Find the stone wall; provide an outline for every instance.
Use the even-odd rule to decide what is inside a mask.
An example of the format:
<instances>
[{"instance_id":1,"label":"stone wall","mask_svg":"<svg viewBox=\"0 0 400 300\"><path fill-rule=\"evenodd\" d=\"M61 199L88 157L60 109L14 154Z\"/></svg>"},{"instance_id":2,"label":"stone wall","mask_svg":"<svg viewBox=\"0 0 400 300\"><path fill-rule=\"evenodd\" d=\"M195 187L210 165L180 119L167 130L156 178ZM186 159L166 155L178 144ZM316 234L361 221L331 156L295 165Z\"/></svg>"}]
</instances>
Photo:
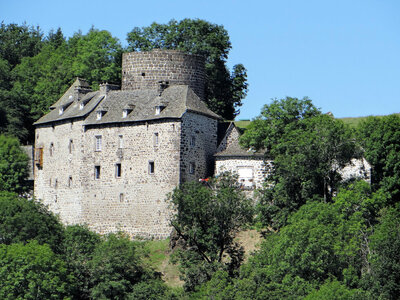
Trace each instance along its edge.
<instances>
[{"instance_id":1,"label":"stone wall","mask_svg":"<svg viewBox=\"0 0 400 300\"><path fill-rule=\"evenodd\" d=\"M103 234L120 230L127 232L132 236L163 238L168 237L171 231L168 218L169 212L165 196L179 184L179 173L181 122L177 121L155 121L147 123L134 123L126 125L119 125L99 127L94 127L86 130L85 136L86 140L85 147L86 154L84 158L82 172L86 174L87 180L82 182L84 193L83 214L89 227ZM102 136L102 151L95 151L96 136ZM95 166L100 166L100 179L95 179ZM117 178L116 169L116 164L121 164L121 176ZM154 173L150 173L149 166L150 162L154 163ZM120 136L122 136L123 142L122 148L120 148Z\"/></svg>"},{"instance_id":2,"label":"stone wall","mask_svg":"<svg viewBox=\"0 0 400 300\"><path fill-rule=\"evenodd\" d=\"M180 171L181 175L181 182L197 180L200 178L205 178L213 175L213 156L217 147L217 131L218 121L202 115L188 112L182 117L182 124L181 147L180 151L181 161ZM191 173L190 163L194 168L193 172Z\"/></svg>"},{"instance_id":3,"label":"stone wall","mask_svg":"<svg viewBox=\"0 0 400 300\"><path fill-rule=\"evenodd\" d=\"M82 159L84 154L83 121L79 121L73 122L71 120L60 123L57 123L53 126L49 125L37 127L35 134L35 149L43 148L43 168L35 164L34 171L35 180L34 183L34 191L35 197L46 205L48 205L50 210L59 215L62 221L67 224L74 224L83 222L82 209L82 200L83 193L81 183L85 178L80 171Z\"/></svg>"},{"instance_id":4,"label":"stone wall","mask_svg":"<svg viewBox=\"0 0 400 300\"><path fill-rule=\"evenodd\" d=\"M217 175L222 173L228 171L234 174L238 174L240 168L248 168L253 170L253 178L254 188L258 189L262 188L266 178L270 173L273 167L273 162L270 160L264 161L263 157L256 156L254 157L225 157L217 156L215 164L215 174ZM239 180L240 183L240 177Z\"/></svg>"},{"instance_id":5,"label":"stone wall","mask_svg":"<svg viewBox=\"0 0 400 300\"><path fill-rule=\"evenodd\" d=\"M192 55L176 50L155 50L147 52L138 52L124 53L122 59L122 90L133 90L145 88L158 88L160 81L169 82L170 85L177 84L189 85L200 98L204 101L204 86L206 77L205 73L204 58L198 55Z\"/></svg>"}]
</instances>

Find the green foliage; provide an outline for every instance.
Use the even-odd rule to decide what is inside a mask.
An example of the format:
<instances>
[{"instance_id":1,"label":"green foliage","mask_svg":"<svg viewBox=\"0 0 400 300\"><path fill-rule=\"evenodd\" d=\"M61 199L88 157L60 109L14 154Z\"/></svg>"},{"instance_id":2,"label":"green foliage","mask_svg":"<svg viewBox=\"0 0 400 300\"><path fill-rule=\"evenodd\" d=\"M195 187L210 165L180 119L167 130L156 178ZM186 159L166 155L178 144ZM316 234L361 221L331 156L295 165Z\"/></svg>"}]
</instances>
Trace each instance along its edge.
<instances>
[{"instance_id":1,"label":"green foliage","mask_svg":"<svg viewBox=\"0 0 400 300\"><path fill-rule=\"evenodd\" d=\"M210 279L213 272L219 268L225 266L231 274L239 267L243 257L243 249L234 240L235 235L240 228L252 220L253 211L251 201L243 196L237 186L237 181L228 174L222 174L221 176L211 181L208 187L196 182L189 182L175 189L169 198L176 212L171 222L179 237L184 240L186 248L180 252L180 260L184 273L186 290L193 290L195 286Z\"/></svg>"},{"instance_id":2,"label":"green foliage","mask_svg":"<svg viewBox=\"0 0 400 300\"><path fill-rule=\"evenodd\" d=\"M85 79L94 87L103 82L108 82L119 83L121 79L122 48L118 40L111 35L108 31L101 31L94 28L91 28L87 34L76 33L68 42L70 49L70 55L74 58L71 66L71 71L75 77L81 77Z\"/></svg>"},{"instance_id":3,"label":"green foliage","mask_svg":"<svg viewBox=\"0 0 400 300\"><path fill-rule=\"evenodd\" d=\"M19 193L26 191L26 181L28 174L28 158L21 148L18 140L12 137L8 137L4 135L0 135L0 191L18 192Z\"/></svg>"},{"instance_id":4,"label":"green foliage","mask_svg":"<svg viewBox=\"0 0 400 300\"><path fill-rule=\"evenodd\" d=\"M36 240L41 244L48 243L55 253L61 253L62 251L63 228L58 219L53 214L48 211L44 205L38 202L20 197L15 194L7 192L0 192L0 243L7 244L21 242L25 243L31 240Z\"/></svg>"},{"instance_id":5,"label":"green foliage","mask_svg":"<svg viewBox=\"0 0 400 300\"><path fill-rule=\"evenodd\" d=\"M88 264L89 271L91 275L91 297L97 299L123 299L124 296L133 291L133 285L147 278L151 279L151 273L147 272L141 265L141 259L138 253L134 242L130 241L128 237L121 235L109 234L105 240L97 245L93 253L92 259Z\"/></svg>"},{"instance_id":6,"label":"green foliage","mask_svg":"<svg viewBox=\"0 0 400 300\"><path fill-rule=\"evenodd\" d=\"M380 299L398 299L400 292L400 212L397 204L397 208L387 208L382 211L382 215L380 219L380 223L374 228L374 232L371 236L371 253L370 257L371 265L371 271L366 281L367 287L373 291L375 295L380 295Z\"/></svg>"},{"instance_id":7,"label":"green foliage","mask_svg":"<svg viewBox=\"0 0 400 300\"><path fill-rule=\"evenodd\" d=\"M251 122L242 136L240 141L243 146L259 149L265 149L267 153L271 150L274 145L278 143L284 133L297 129L302 129L302 125L299 121L322 114L312 103L310 99L306 97L300 99L289 97L282 99L274 99L271 104L264 106L261 112L261 115Z\"/></svg>"},{"instance_id":8,"label":"green foliage","mask_svg":"<svg viewBox=\"0 0 400 300\"><path fill-rule=\"evenodd\" d=\"M71 293L74 298L79 299L90 299L91 277L91 273L89 267L89 262L92 258L95 249L100 244L101 240L99 235L91 231L86 226L76 225L66 227L65 232L65 236L63 244L64 257L70 274L74 276L75 280L74 284L71 287Z\"/></svg>"},{"instance_id":9,"label":"green foliage","mask_svg":"<svg viewBox=\"0 0 400 300\"><path fill-rule=\"evenodd\" d=\"M358 138L364 150L366 159L373 165L372 172L372 186L374 190L381 188L390 193L392 204L400 201L400 116L396 115L391 115L378 118L379 117L368 117L365 121L361 122L358 128Z\"/></svg>"},{"instance_id":10,"label":"green foliage","mask_svg":"<svg viewBox=\"0 0 400 300\"><path fill-rule=\"evenodd\" d=\"M153 23L149 26L140 28L136 27L128 34L127 40L129 44L128 50L133 51L147 51L153 49L174 49L181 50L188 53L201 55L205 57L206 61L206 71L207 77L206 96L205 100L210 109L219 114L225 119L232 120L239 112L239 108L242 104L241 102L245 97L247 93L247 75L246 70L242 64L235 65L231 74L229 73L226 63L231 45L227 31L222 26L210 23L206 21L197 19L184 19L179 22L172 20L166 24Z\"/></svg>"},{"instance_id":11,"label":"green foliage","mask_svg":"<svg viewBox=\"0 0 400 300\"><path fill-rule=\"evenodd\" d=\"M33 128L32 123L49 110L50 105L56 102L77 77L85 78L96 90L100 82L120 82L122 48L118 40L106 31L102 31L92 28L87 34L77 33L67 41L64 37L60 28L56 32L51 31L45 39L40 32L26 26L8 25L1 24L0 33L0 115L2 116L0 124L0 132L16 136L23 142L33 140Z\"/></svg>"},{"instance_id":12,"label":"green foliage","mask_svg":"<svg viewBox=\"0 0 400 300\"><path fill-rule=\"evenodd\" d=\"M351 300L360 299L360 300L364 299L368 299L366 292L359 289L349 289L347 286L336 280L332 281L328 281L317 289L313 290L308 296L303 299L309 300L320 299Z\"/></svg>"},{"instance_id":13,"label":"green foliage","mask_svg":"<svg viewBox=\"0 0 400 300\"><path fill-rule=\"evenodd\" d=\"M42 45L42 41L43 35L40 30L39 27L35 28L28 26L24 24L20 26L16 24L11 24L7 25L2 22L0 28L0 57L5 60L13 67L20 63L21 59L24 57L30 57L34 56L39 53Z\"/></svg>"},{"instance_id":14,"label":"green foliage","mask_svg":"<svg viewBox=\"0 0 400 300\"><path fill-rule=\"evenodd\" d=\"M73 278L68 275L65 263L51 251L48 245L39 245L37 241L32 241L27 244L18 243L10 245L0 244L0 299L61 299L69 297L69 284L73 282Z\"/></svg>"},{"instance_id":15,"label":"green foliage","mask_svg":"<svg viewBox=\"0 0 400 300\"><path fill-rule=\"evenodd\" d=\"M341 179L339 170L350 162L352 158L358 155L357 147L352 138L352 131L340 121L334 119L327 115L321 115L308 98L300 100L288 97L280 100L274 100L273 103L264 107L260 116L250 124L241 139L241 143L247 147L252 147L257 149L264 148L266 152L265 156L274 160L273 174L267 178L267 189L263 192L259 207L260 213L259 217L264 226L272 225L277 228L284 225L289 215L303 205L309 199L317 199L322 198L326 201L331 201Z\"/></svg>"}]
</instances>

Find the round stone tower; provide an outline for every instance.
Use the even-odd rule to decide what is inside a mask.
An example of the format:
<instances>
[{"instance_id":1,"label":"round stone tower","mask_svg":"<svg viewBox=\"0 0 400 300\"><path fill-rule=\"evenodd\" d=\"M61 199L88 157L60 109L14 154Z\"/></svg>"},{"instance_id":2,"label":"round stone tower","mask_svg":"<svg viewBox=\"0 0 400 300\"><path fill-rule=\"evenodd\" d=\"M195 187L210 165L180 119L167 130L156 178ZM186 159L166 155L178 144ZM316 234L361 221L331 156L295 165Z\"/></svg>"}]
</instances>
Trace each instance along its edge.
<instances>
[{"instance_id":1,"label":"round stone tower","mask_svg":"<svg viewBox=\"0 0 400 300\"><path fill-rule=\"evenodd\" d=\"M156 49L148 52L136 52L124 53L122 57L122 90L133 90L145 88L159 88L160 84L167 85L173 85L180 84L189 85L200 98L204 100L205 74L205 68L204 57L197 55L187 54L181 51L175 50L162 50Z\"/></svg>"}]
</instances>

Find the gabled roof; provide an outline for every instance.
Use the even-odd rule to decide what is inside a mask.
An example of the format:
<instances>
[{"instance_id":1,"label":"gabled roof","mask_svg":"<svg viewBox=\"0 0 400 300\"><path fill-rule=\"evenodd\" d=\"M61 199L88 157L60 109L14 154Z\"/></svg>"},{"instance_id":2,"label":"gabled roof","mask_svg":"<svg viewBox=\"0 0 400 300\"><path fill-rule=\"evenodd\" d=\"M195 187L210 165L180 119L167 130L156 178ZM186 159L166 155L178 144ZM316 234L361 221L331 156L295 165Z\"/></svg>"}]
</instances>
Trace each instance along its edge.
<instances>
[{"instance_id":1,"label":"gabled roof","mask_svg":"<svg viewBox=\"0 0 400 300\"><path fill-rule=\"evenodd\" d=\"M259 151L255 151L251 149L246 149L240 146L239 142L240 132L232 121L226 131L225 135L218 147L217 152L214 156L219 157L255 157L264 158L264 150L260 149Z\"/></svg>"},{"instance_id":2,"label":"gabled roof","mask_svg":"<svg viewBox=\"0 0 400 300\"><path fill-rule=\"evenodd\" d=\"M215 119L222 119L220 116L211 111L189 86L185 85L173 85L164 89L161 93L158 89L122 90L117 90L89 92L80 99L75 99L73 92L79 86L80 82L76 81L61 98L51 107L54 109L37 121L35 125L73 118L85 118L84 125L91 125L112 123L142 121L169 118L181 118L185 112L192 112L205 115ZM101 119L96 118L98 109L103 112ZM123 117L123 110L129 109L126 117ZM160 113L156 115L156 106L160 107ZM58 113L60 107L64 107L63 114ZM81 103L85 104L83 109L81 109Z\"/></svg>"}]
</instances>

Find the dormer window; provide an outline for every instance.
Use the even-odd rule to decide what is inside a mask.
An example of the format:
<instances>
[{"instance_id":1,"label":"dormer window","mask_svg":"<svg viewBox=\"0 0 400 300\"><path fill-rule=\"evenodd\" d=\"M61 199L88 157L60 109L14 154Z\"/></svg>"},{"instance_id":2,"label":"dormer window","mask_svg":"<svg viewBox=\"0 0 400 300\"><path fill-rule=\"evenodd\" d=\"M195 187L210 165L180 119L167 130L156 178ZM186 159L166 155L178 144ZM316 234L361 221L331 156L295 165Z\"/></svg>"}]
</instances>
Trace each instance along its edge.
<instances>
[{"instance_id":1,"label":"dormer window","mask_svg":"<svg viewBox=\"0 0 400 300\"><path fill-rule=\"evenodd\" d=\"M83 109L85 105L82 101L79 106L79 109L82 110L83 110Z\"/></svg>"},{"instance_id":2,"label":"dormer window","mask_svg":"<svg viewBox=\"0 0 400 300\"><path fill-rule=\"evenodd\" d=\"M133 110L127 109L123 109L123 113L122 117L125 118L129 115L128 114Z\"/></svg>"},{"instance_id":3,"label":"dormer window","mask_svg":"<svg viewBox=\"0 0 400 300\"><path fill-rule=\"evenodd\" d=\"M161 106L156 106L155 110L156 108L155 115L159 115L161 111Z\"/></svg>"},{"instance_id":4,"label":"dormer window","mask_svg":"<svg viewBox=\"0 0 400 300\"><path fill-rule=\"evenodd\" d=\"M64 111L64 109L65 108L61 107L59 109L59 115L62 115Z\"/></svg>"},{"instance_id":5,"label":"dormer window","mask_svg":"<svg viewBox=\"0 0 400 300\"><path fill-rule=\"evenodd\" d=\"M97 120L101 120L102 116L102 112L100 111L98 111L97 114L97 119L96 117Z\"/></svg>"}]
</instances>

